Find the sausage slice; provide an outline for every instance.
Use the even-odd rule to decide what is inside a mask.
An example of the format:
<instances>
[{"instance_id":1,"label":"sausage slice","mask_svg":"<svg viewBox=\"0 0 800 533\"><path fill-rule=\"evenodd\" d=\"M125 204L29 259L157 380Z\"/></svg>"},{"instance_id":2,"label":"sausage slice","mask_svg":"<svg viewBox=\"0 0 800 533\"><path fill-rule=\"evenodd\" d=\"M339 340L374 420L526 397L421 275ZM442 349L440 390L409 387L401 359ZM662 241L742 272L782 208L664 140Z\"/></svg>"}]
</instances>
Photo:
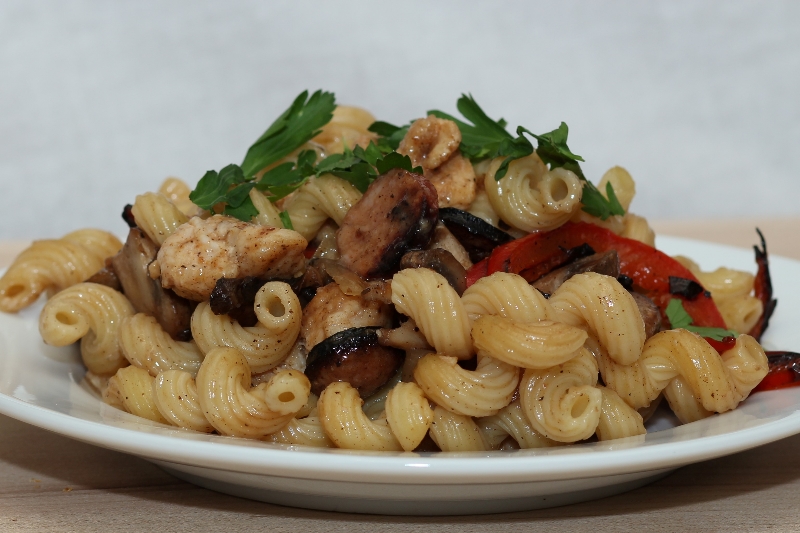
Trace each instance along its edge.
<instances>
[{"instance_id":1,"label":"sausage slice","mask_svg":"<svg viewBox=\"0 0 800 533\"><path fill-rule=\"evenodd\" d=\"M372 183L362 198L349 210L337 232L337 245L340 255L339 263L363 277L373 277L388 273L396 268L403 254L411 248L424 248L428 243L434 231L438 216L438 197L435 187L423 176L395 168L381 176Z\"/></svg>"}]
</instances>

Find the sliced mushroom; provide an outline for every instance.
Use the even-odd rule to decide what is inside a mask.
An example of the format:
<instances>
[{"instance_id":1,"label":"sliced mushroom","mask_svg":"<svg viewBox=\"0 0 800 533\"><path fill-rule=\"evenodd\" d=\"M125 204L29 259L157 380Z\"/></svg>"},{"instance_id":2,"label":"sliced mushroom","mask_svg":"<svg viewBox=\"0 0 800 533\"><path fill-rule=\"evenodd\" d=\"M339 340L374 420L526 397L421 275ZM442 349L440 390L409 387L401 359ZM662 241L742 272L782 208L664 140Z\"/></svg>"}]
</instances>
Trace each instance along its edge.
<instances>
[{"instance_id":1,"label":"sliced mushroom","mask_svg":"<svg viewBox=\"0 0 800 533\"><path fill-rule=\"evenodd\" d=\"M466 289L466 270L449 251L437 248L428 250L416 250L407 252L401 259L399 266L400 269L411 268L428 268L442 275L456 291L460 297Z\"/></svg>"},{"instance_id":2,"label":"sliced mushroom","mask_svg":"<svg viewBox=\"0 0 800 533\"><path fill-rule=\"evenodd\" d=\"M575 275L587 272L594 272L610 276L617 278L620 274L620 262L616 250L610 250L603 253L590 255L574 261L554 270L531 283L536 289L548 296L552 294L566 281Z\"/></svg>"},{"instance_id":3,"label":"sliced mushroom","mask_svg":"<svg viewBox=\"0 0 800 533\"><path fill-rule=\"evenodd\" d=\"M377 327L364 327L362 328L352 328L336 333L316 345L308 354L308 361L305 373L310 380L312 393L319 395L332 382L346 382L357 389L362 399L370 396L389 380L397 371L403 363L404 351L383 346L378 343Z\"/></svg>"},{"instance_id":4,"label":"sliced mushroom","mask_svg":"<svg viewBox=\"0 0 800 533\"><path fill-rule=\"evenodd\" d=\"M170 290L163 288L158 280L150 278L149 267L156 257L157 251L156 245L138 228L131 228L124 246L117 255L112 258L111 263L120 283L123 292L136 310L155 317L163 329L174 338L180 340L187 340L187 334L190 330L191 316L196 304L177 295Z\"/></svg>"},{"instance_id":5,"label":"sliced mushroom","mask_svg":"<svg viewBox=\"0 0 800 533\"><path fill-rule=\"evenodd\" d=\"M471 260L476 263L489 256L495 247L513 240L511 235L497 228L480 218L466 211L454 208L440 208L439 213L439 218L447 228L458 240L468 252Z\"/></svg>"},{"instance_id":6,"label":"sliced mushroom","mask_svg":"<svg viewBox=\"0 0 800 533\"><path fill-rule=\"evenodd\" d=\"M638 307L643 320L644 321L646 338L653 336L661 330L662 316L659 307L648 297L642 293L630 292Z\"/></svg>"}]
</instances>

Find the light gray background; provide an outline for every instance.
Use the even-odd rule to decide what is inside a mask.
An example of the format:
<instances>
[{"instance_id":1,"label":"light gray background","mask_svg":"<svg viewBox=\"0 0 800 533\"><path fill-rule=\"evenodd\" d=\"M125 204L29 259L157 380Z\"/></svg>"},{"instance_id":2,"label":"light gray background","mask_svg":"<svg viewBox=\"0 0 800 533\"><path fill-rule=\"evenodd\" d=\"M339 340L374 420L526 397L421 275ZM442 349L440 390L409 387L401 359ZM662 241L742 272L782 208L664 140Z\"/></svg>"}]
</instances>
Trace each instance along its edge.
<instances>
[{"instance_id":1,"label":"light gray background","mask_svg":"<svg viewBox=\"0 0 800 533\"><path fill-rule=\"evenodd\" d=\"M365 2L86 2L0 0L0 239L52 237L80 227L104 227L123 234L120 209L142 191L155 189L166 175L177 175L194 184L206 170L241 161L246 149L303 88L334 90L339 102L360 105L384 120L402 124L434 107L453 113L460 93L470 91L489 114L543 133L565 120L571 128L570 147L586 159L586 175L596 182L608 167L617 164L627 167L639 184L633 211L655 218L698 218L797 214L800 191L800 2L698 2Z\"/></svg>"}]
</instances>

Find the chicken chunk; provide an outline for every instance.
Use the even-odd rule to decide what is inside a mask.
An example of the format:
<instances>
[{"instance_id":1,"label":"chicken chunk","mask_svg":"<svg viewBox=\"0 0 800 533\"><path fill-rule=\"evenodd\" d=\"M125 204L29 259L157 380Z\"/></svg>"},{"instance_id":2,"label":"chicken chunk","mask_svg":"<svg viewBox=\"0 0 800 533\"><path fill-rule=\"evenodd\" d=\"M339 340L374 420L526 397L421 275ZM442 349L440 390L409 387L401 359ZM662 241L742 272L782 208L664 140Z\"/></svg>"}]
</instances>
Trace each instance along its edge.
<instances>
[{"instance_id":1,"label":"chicken chunk","mask_svg":"<svg viewBox=\"0 0 800 533\"><path fill-rule=\"evenodd\" d=\"M336 283L331 283L317 290L316 294L304 310L301 333L309 350L327 338L346 329L371 326L387 327L391 325L391 307L376 301L369 301L362 297L345 295Z\"/></svg>"},{"instance_id":2,"label":"chicken chunk","mask_svg":"<svg viewBox=\"0 0 800 533\"><path fill-rule=\"evenodd\" d=\"M208 299L218 279L251 276L266 278L289 278L302 269L304 264L303 252L308 242L297 232L285 229L278 229L244 222L227 216L216 215L204 220L197 216L182 225L164 242L157 256L163 288L172 288L178 295L194 301L203 301Z\"/></svg>"}]
</instances>

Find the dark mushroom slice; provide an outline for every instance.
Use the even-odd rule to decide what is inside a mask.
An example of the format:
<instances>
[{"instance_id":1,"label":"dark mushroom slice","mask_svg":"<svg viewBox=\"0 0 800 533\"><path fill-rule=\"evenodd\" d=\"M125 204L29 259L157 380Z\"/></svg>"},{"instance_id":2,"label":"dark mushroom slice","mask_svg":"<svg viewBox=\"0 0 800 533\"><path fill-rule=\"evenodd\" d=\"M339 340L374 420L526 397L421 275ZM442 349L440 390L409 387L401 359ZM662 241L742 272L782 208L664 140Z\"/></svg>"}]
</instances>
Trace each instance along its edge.
<instances>
[{"instance_id":1,"label":"dark mushroom slice","mask_svg":"<svg viewBox=\"0 0 800 533\"><path fill-rule=\"evenodd\" d=\"M124 207L121 215L123 219L130 228L136 228L137 224L134 216L132 212L132 204L126 204Z\"/></svg>"},{"instance_id":2,"label":"dark mushroom slice","mask_svg":"<svg viewBox=\"0 0 800 533\"><path fill-rule=\"evenodd\" d=\"M433 270L443 276L454 289L460 297L466 289L466 270L449 251L442 249L432 249L428 250L416 250L407 252L401 259L399 266L400 269L411 268L427 268Z\"/></svg>"},{"instance_id":3,"label":"dark mushroom slice","mask_svg":"<svg viewBox=\"0 0 800 533\"><path fill-rule=\"evenodd\" d=\"M254 326L258 321L254 308L255 297L261 287L265 284L267 280L251 276L240 278L224 278L218 279L212 292L209 301L212 312L217 315L227 315L236 320L241 325L245 327Z\"/></svg>"},{"instance_id":4,"label":"dark mushroom slice","mask_svg":"<svg viewBox=\"0 0 800 533\"><path fill-rule=\"evenodd\" d=\"M420 175L396 168L377 178L369 187L362 198L349 210L337 232L337 245L340 255L339 263L363 278L375 277L394 271L403 254L410 249L425 248L430 240L436 225L438 214L438 196L432 184Z\"/></svg>"},{"instance_id":5,"label":"dark mushroom slice","mask_svg":"<svg viewBox=\"0 0 800 533\"><path fill-rule=\"evenodd\" d=\"M504 231L499 229L480 218L466 211L450 207L439 209L439 219L464 247L469 254L470 260L476 263L489 256L494 248L511 241L513 237Z\"/></svg>"},{"instance_id":6,"label":"dark mushroom slice","mask_svg":"<svg viewBox=\"0 0 800 533\"><path fill-rule=\"evenodd\" d=\"M337 333L320 342L309 352L305 373L311 383L311 391L318 396L331 382L347 382L357 390L362 398L370 396L388 381L397 371L403 363L404 351L393 348L382 346L378 343L377 327L350 328Z\"/></svg>"},{"instance_id":7,"label":"dark mushroom slice","mask_svg":"<svg viewBox=\"0 0 800 533\"><path fill-rule=\"evenodd\" d=\"M594 272L610 276L617 278L620 274L620 262L616 250L610 250L606 252L592 255L578 259L566 265L556 269L534 281L531 285L547 296L551 295L566 281L575 275L587 272Z\"/></svg>"},{"instance_id":8,"label":"dark mushroom slice","mask_svg":"<svg viewBox=\"0 0 800 533\"><path fill-rule=\"evenodd\" d=\"M669 276L669 294L681 296L689 300L693 300L706 291L706 297L710 297L710 294L696 281L690 279L673 276Z\"/></svg>"},{"instance_id":9,"label":"dark mushroom slice","mask_svg":"<svg viewBox=\"0 0 800 533\"><path fill-rule=\"evenodd\" d=\"M661 330L662 318L661 312L658 306L648 297L642 293L631 292L644 322L646 338L650 338Z\"/></svg>"},{"instance_id":10,"label":"dark mushroom slice","mask_svg":"<svg viewBox=\"0 0 800 533\"><path fill-rule=\"evenodd\" d=\"M122 288L119 279L114 271L111 257L105 259L105 266L85 281L104 285L118 291L122 292Z\"/></svg>"},{"instance_id":11,"label":"dark mushroom slice","mask_svg":"<svg viewBox=\"0 0 800 533\"><path fill-rule=\"evenodd\" d=\"M139 228L131 228L126 241L119 253L112 258L111 263L120 283L122 290L137 312L141 312L155 317L163 329L174 338L185 341L186 331L190 329L191 316L196 304L176 295L173 291L163 288L158 279L150 278L149 267L156 258L158 248Z\"/></svg>"}]
</instances>

